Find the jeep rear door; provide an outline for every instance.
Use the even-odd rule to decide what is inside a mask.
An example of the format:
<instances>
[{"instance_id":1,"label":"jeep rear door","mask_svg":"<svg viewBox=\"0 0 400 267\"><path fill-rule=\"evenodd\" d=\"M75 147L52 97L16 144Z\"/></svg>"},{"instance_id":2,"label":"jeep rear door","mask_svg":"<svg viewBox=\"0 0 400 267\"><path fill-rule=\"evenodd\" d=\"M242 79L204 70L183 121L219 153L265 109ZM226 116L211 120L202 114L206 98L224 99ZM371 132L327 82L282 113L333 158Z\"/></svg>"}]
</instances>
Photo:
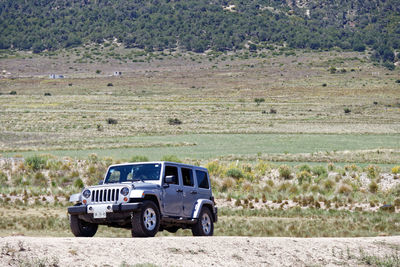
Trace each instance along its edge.
<instances>
[{"instance_id":1,"label":"jeep rear door","mask_svg":"<svg viewBox=\"0 0 400 267\"><path fill-rule=\"evenodd\" d=\"M183 192L181 184L177 166L169 165L165 165L163 180L163 197L162 204L165 215L178 216L182 216L182 202ZM173 183L167 184L165 182L165 176L175 176Z\"/></svg>"},{"instance_id":2,"label":"jeep rear door","mask_svg":"<svg viewBox=\"0 0 400 267\"><path fill-rule=\"evenodd\" d=\"M197 189L198 193L198 197L196 198L206 199L210 199L211 195L212 195L210 186L210 182L208 174L209 173L203 170L197 169L195 171Z\"/></svg>"},{"instance_id":3,"label":"jeep rear door","mask_svg":"<svg viewBox=\"0 0 400 267\"><path fill-rule=\"evenodd\" d=\"M198 191L195 187L195 185L193 169L189 167L181 167L180 170L181 170L181 174L183 185L183 216L191 219L193 211L196 200L197 202L198 196Z\"/></svg>"}]
</instances>

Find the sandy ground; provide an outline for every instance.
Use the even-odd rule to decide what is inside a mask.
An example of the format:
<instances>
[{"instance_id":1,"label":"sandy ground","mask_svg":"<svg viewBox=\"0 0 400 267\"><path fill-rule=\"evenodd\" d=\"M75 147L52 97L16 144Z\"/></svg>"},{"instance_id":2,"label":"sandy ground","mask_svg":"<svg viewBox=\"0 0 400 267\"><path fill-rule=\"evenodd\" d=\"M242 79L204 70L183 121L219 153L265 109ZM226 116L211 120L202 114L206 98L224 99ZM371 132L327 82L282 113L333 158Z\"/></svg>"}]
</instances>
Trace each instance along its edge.
<instances>
[{"instance_id":1,"label":"sandy ground","mask_svg":"<svg viewBox=\"0 0 400 267\"><path fill-rule=\"evenodd\" d=\"M0 238L1 253L0 258L0 266L37 266L43 264L53 266L116 266L149 263L161 266L243 266L247 265L258 266L362 266L367 264L361 260L362 254L384 258L389 256L400 255L400 236L388 237L356 238L284 238L248 237L161 237L142 239L120 238L63 238L41 237L11 236Z\"/></svg>"}]
</instances>

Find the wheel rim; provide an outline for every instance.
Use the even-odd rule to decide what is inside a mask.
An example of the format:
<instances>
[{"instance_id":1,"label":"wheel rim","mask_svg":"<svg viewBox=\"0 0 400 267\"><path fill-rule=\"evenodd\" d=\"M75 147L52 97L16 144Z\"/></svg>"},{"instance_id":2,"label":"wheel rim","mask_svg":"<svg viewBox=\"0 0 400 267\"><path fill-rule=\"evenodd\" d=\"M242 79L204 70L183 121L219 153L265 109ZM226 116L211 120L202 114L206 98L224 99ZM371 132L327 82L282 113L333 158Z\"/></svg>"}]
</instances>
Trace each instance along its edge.
<instances>
[{"instance_id":1,"label":"wheel rim","mask_svg":"<svg viewBox=\"0 0 400 267\"><path fill-rule=\"evenodd\" d=\"M147 230L152 231L156 226L157 220L155 211L151 208L147 208L144 212L143 217L144 225Z\"/></svg>"},{"instance_id":2,"label":"wheel rim","mask_svg":"<svg viewBox=\"0 0 400 267\"><path fill-rule=\"evenodd\" d=\"M208 214L206 213L204 213L201 220L203 232L207 235L210 233L211 229L211 220Z\"/></svg>"}]
</instances>

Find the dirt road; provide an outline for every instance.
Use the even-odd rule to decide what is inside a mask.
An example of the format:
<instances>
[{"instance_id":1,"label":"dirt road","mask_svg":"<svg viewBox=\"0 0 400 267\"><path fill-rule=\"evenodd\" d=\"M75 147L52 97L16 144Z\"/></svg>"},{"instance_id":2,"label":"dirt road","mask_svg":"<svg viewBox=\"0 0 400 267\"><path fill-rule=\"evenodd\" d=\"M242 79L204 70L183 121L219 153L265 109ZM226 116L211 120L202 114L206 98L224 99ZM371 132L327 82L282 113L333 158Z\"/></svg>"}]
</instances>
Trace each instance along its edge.
<instances>
[{"instance_id":1,"label":"dirt road","mask_svg":"<svg viewBox=\"0 0 400 267\"><path fill-rule=\"evenodd\" d=\"M389 259L400 255L400 236L390 237L358 238L276 238L254 237L212 237L208 238L180 237L160 237L143 239L117 238L63 238L11 236L0 238L1 253L0 258L0 266L36 266L43 264L57 266L114 266L142 264L147 263L162 266L310 266L341 266L346 265L355 266L366 265L366 259Z\"/></svg>"}]
</instances>

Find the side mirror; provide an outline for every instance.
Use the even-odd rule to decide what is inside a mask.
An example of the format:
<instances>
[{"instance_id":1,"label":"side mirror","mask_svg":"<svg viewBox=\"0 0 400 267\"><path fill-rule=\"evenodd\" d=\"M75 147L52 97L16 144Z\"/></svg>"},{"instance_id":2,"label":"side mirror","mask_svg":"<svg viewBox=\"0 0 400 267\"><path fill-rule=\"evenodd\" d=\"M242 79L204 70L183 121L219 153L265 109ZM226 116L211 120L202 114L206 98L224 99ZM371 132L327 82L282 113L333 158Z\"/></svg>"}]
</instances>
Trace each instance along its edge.
<instances>
[{"instance_id":1,"label":"side mirror","mask_svg":"<svg viewBox=\"0 0 400 267\"><path fill-rule=\"evenodd\" d=\"M176 176L172 175L168 175L170 176L166 176L165 179L165 183L169 184L174 183Z\"/></svg>"},{"instance_id":2,"label":"side mirror","mask_svg":"<svg viewBox=\"0 0 400 267\"><path fill-rule=\"evenodd\" d=\"M102 181L101 179L98 184L101 185L105 184L104 183L103 179Z\"/></svg>"}]
</instances>

